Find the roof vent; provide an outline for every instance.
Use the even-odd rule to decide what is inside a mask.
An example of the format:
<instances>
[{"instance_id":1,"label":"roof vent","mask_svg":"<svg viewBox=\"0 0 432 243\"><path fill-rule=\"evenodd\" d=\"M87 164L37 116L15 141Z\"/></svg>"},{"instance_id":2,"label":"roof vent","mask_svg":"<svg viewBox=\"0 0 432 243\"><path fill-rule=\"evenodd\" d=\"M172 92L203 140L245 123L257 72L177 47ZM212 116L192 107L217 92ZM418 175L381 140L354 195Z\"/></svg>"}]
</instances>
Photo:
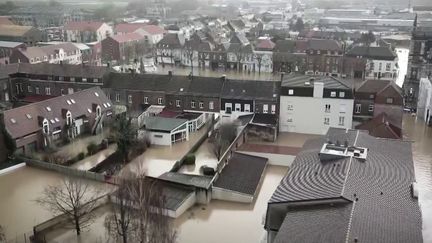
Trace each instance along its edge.
<instances>
[{"instance_id":1,"label":"roof vent","mask_svg":"<svg viewBox=\"0 0 432 243\"><path fill-rule=\"evenodd\" d=\"M351 146L345 146L349 143L345 142L342 146L338 140L335 145L329 142L330 143L325 143L319 153L320 160L323 162L326 161L332 161L338 159L348 158L351 157L359 159L363 161L365 161L367 157L367 153L368 149L366 148L357 147Z\"/></svg>"}]
</instances>

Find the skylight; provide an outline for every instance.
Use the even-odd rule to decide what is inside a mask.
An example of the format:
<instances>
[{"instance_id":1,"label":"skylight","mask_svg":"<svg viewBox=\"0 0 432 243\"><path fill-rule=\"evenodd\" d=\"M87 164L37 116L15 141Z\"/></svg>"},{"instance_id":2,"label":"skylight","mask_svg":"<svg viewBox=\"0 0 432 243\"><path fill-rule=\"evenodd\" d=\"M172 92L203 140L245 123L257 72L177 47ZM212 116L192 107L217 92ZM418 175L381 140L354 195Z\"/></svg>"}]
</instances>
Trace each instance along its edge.
<instances>
[{"instance_id":1,"label":"skylight","mask_svg":"<svg viewBox=\"0 0 432 243\"><path fill-rule=\"evenodd\" d=\"M86 110L90 113L92 113L91 109L89 108Z\"/></svg>"},{"instance_id":2,"label":"skylight","mask_svg":"<svg viewBox=\"0 0 432 243\"><path fill-rule=\"evenodd\" d=\"M32 119L32 116L30 114L26 114L26 116L28 119Z\"/></svg>"},{"instance_id":3,"label":"skylight","mask_svg":"<svg viewBox=\"0 0 432 243\"><path fill-rule=\"evenodd\" d=\"M54 119L50 119L50 121L53 125L55 122L55 120Z\"/></svg>"},{"instance_id":4,"label":"skylight","mask_svg":"<svg viewBox=\"0 0 432 243\"><path fill-rule=\"evenodd\" d=\"M56 120L54 121L59 122L60 121L57 117L53 119Z\"/></svg>"},{"instance_id":5,"label":"skylight","mask_svg":"<svg viewBox=\"0 0 432 243\"><path fill-rule=\"evenodd\" d=\"M16 120L13 118L11 118L10 121L14 124L16 124Z\"/></svg>"},{"instance_id":6,"label":"skylight","mask_svg":"<svg viewBox=\"0 0 432 243\"><path fill-rule=\"evenodd\" d=\"M74 99L70 99L70 100L74 105L76 103Z\"/></svg>"},{"instance_id":7,"label":"skylight","mask_svg":"<svg viewBox=\"0 0 432 243\"><path fill-rule=\"evenodd\" d=\"M99 97L99 94L96 92L94 93L96 97Z\"/></svg>"},{"instance_id":8,"label":"skylight","mask_svg":"<svg viewBox=\"0 0 432 243\"><path fill-rule=\"evenodd\" d=\"M69 100L67 100L67 104L70 105L71 105L71 101Z\"/></svg>"},{"instance_id":9,"label":"skylight","mask_svg":"<svg viewBox=\"0 0 432 243\"><path fill-rule=\"evenodd\" d=\"M111 107L111 104L109 103L106 104L108 105L106 106Z\"/></svg>"},{"instance_id":10,"label":"skylight","mask_svg":"<svg viewBox=\"0 0 432 243\"><path fill-rule=\"evenodd\" d=\"M46 110L50 112L51 110L52 109L48 106L47 105Z\"/></svg>"}]
</instances>

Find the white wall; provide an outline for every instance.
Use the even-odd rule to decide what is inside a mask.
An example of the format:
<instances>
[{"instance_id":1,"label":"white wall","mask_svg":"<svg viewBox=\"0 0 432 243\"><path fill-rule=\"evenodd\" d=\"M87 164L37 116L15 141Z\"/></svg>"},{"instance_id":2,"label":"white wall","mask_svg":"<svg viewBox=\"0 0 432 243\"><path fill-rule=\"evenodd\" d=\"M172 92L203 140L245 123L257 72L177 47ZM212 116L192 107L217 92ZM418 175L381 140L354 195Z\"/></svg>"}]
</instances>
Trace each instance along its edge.
<instances>
[{"instance_id":1,"label":"white wall","mask_svg":"<svg viewBox=\"0 0 432 243\"><path fill-rule=\"evenodd\" d=\"M353 99L320 98L287 96L280 96L280 132L293 132L311 134L325 134L329 127L348 128L352 128L353 103L354 103ZM325 112L325 106L328 103L331 107L329 113ZM339 125L339 117L344 117L344 125ZM325 118L329 118L329 125L324 124Z\"/></svg>"},{"instance_id":2,"label":"white wall","mask_svg":"<svg viewBox=\"0 0 432 243\"><path fill-rule=\"evenodd\" d=\"M151 144L160 145L165 145L170 146L171 144L171 135L170 133L152 132L148 132L148 136L150 140Z\"/></svg>"},{"instance_id":3,"label":"white wall","mask_svg":"<svg viewBox=\"0 0 432 243\"><path fill-rule=\"evenodd\" d=\"M375 77L375 73L379 74L377 73L381 72L381 78L379 79L386 80L396 80L398 75L399 69L397 66L398 60L396 57L395 60L390 61L386 60L368 60L368 64L366 65L370 66L372 62L373 64L373 69L370 69L366 71L366 78L373 79L378 79L378 77ZM386 68L387 64L390 65L390 71L387 71ZM381 64L381 69L379 68L380 66Z\"/></svg>"}]
</instances>

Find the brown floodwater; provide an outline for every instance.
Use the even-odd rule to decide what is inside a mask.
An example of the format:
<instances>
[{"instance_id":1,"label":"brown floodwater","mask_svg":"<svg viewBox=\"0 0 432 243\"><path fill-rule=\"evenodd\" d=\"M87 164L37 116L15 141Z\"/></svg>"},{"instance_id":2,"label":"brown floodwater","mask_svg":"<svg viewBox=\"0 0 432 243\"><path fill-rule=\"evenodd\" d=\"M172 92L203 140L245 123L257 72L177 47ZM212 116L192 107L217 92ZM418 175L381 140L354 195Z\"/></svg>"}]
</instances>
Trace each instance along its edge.
<instances>
[{"instance_id":1,"label":"brown floodwater","mask_svg":"<svg viewBox=\"0 0 432 243\"><path fill-rule=\"evenodd\" d=\"M424 122L407 114L403 118L404 139L413 141L412 147L415 170L416 178L419 188L419 203L422 211L423 223L423 234L424 242L432 242L432 127L425 126Z\"/></svg>"}]
</instances>

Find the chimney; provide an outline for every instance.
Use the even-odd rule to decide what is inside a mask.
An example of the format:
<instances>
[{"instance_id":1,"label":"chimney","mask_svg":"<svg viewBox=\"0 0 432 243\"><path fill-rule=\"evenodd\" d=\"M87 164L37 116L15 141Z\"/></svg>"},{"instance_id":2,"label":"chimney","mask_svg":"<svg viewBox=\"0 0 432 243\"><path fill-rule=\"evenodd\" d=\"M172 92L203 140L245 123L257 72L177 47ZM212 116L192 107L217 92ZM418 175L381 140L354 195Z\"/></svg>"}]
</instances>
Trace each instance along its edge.
<instances>
[{"instance_id":1,"label":"chimney","mask_svg":"<svg viewBox=\"0 0 432 243\"><path fill-rule=\"evenodd\" d=\"M313 90L313 97L316 98L322 98L323 96L324 84L323 82L319 82L315 81L316 82L313 82L314 89Z\"/></svg>"}]
</instances>

